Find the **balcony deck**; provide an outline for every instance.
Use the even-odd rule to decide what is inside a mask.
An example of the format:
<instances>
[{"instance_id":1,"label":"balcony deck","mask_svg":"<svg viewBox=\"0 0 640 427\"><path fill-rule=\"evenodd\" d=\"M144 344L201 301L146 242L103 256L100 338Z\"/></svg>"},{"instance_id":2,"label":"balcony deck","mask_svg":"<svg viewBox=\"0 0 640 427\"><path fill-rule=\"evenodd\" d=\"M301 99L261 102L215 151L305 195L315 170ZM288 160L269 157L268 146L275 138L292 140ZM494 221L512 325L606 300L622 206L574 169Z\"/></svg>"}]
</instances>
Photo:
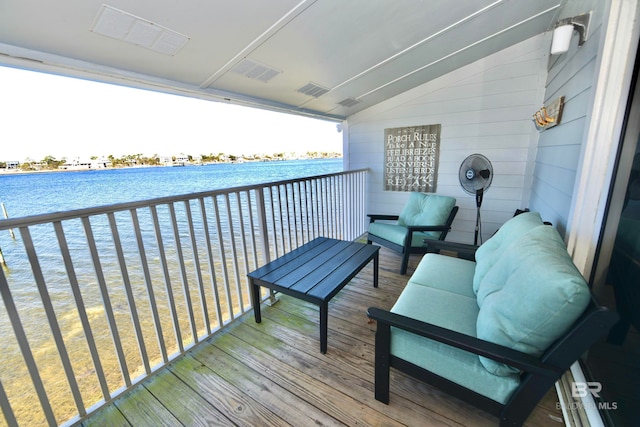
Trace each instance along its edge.
<instances>
[{"instance_id":1,"label":"balcony deck","mask_svg":"<svg viewBox=\"0 0 640 427\"><path fill-rule=\"evenodd\" d=\"M498 425L496 418L420 382L392 370L391 400L389 406L376 401L373 396L374 324L370 324L365 313L369 305L390 309L409 277L399 275L400 256L382 247L380 255L380 287L372 288L370 264L332 300L329 306L328 352L324 355L319 352L317 306L281 295L279 303L262 309L263 322L257 325L250 312L216 335L92 416L83 425L137 426L186 425L296 425L415 425L488 426ZM562 412L556 409L557 394L552 389L524 425L533 426L562 425ZM413 273L419 258L412 256L407 274Z\"/></svg>"}]
</instances>

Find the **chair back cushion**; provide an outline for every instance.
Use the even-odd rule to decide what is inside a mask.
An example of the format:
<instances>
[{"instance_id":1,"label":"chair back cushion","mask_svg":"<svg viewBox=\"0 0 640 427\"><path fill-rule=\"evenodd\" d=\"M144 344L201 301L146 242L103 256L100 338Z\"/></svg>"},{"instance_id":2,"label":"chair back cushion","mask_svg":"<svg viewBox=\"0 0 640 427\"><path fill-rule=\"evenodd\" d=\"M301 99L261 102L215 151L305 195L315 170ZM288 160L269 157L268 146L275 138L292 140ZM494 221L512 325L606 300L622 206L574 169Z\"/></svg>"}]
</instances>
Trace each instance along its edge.
<instances>
[{"instance_id":1,"label":"chair back cushion","mask_svg":"<svg viewBox=\"0 0 640 427\"><path fill-rule=\"evenodd\" d=\"M590 291L587 284L573 263L559 234L551 225L540 225L523 234L504 249L502 255L486 273L480 284L477 300L480 309L477 320L477 336L482 339L512 348L538 357L571 326L585 310L590 300ZM509 375L518 370L482 357L481 362L489 372L498 375Z\"/></svg>"},{"instance_id":2,"label":"chair back cushion","mask_svg":"<svg viewBox=\"0 0 640 427\"><path fill-rule=\"evenodd\" d=\"M475 254L476 265L476 269L473 281L473 291L478 294L480 284L486 274L501 257L510 244L524 234L534 228L543 224L540 214L536 212L525 212L514 217L505 222L494 235L478 248Z\"/></svg>"},{"instance_id":3,"label":"chair back cushion","mask_svg":"<svg viewBox=\"0 0 640 427\"><path fill-rule=\"evenodd\" d=\"M412 192L409 196L408 200L399 216L398 225L405 226L430 225L445 225L450 214L456 203L456 199L452 197L433 194L428 194L416 192Z\"/></svg>"}]
</instances>

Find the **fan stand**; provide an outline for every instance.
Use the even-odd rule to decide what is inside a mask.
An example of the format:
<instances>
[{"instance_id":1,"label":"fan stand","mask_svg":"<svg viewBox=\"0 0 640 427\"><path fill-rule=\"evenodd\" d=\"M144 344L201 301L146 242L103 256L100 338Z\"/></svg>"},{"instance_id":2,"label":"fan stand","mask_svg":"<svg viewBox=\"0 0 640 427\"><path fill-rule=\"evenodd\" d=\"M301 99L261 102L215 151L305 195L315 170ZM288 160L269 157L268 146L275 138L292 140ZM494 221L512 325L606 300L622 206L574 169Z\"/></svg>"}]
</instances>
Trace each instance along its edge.
<instances>
[{"instance_id":1,"label":"fan stand","mask_svg":"<svg viewBox=\"0 0 640 427\"><path fill-rule=\"evenodd\" d=\"M475 194L477 210L474 240L474 246L478 246L478 240L482 245L481 216L481 208L484 192L488 189L491 184L493 176L493 168L490 161L483 155L476 153L464 159L460 166L458 175L461 185L465 192L472 195Z\"/></svg>"},{"instance_id":2,"label":"fan stand","mask_svg":"<svg viewBox=\"0 0 640 427\"><path fill-rule=\"evenodd\" d=\"M476 191L476 200L477 212L475 229L474 242L474 246L478 246L478 241L481 231L481 221L480 210L483 198L483 194L484 190L481 188Z\"/></svg>"}]
</instances>

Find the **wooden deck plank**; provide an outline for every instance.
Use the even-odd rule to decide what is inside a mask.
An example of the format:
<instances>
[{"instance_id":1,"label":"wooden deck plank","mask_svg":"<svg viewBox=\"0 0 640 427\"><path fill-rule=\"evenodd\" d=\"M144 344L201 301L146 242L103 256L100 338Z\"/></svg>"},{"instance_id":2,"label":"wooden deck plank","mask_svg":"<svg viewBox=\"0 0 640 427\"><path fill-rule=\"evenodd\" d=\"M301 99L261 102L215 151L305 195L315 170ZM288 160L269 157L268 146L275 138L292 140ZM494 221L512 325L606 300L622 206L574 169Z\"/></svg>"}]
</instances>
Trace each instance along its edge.
<instances>
[{"instance_id":1,"label":"wooden deck plank","mask_svg":"<svg viewBox=\"0 0 640 427\"><path fill-rule=\"evenodd\" d=\"M200 361L189 355L182 361L171 367L171 371L192 387L209 404L224 415L236 425L251 427L257 425L285 426L289 425L261 403L253 399L242 390L236 387ZM198 406L191 408L194 414L198 414ZM183 404L182 394L177 394L181 396L178 403ZM224 365L220 363L219 368L223 369Z\"/></svg>"},{"instance_id":2,"label":"wooden deck plank","mask_svg":"<svg viewBox=\"0 0 640 427\"><path fill-rule=\"evenodd\" d=\"M393 305L419 261L419 256L411 256L407 275L399 276L400 256L384 248L380 252L379 288L372 287L372 263L368 265L332 299L329 305L328 353L318 353L318 306L284 295L279 296L280 302L272 307L263 306L263 322L257 325L251 312L172 363L168 368L147 380L85 421L83 425L149 426L164 425L258 425L326 426L359 425L491 426L497 424L496 418L440 391L392 369L390 405L384 405L374 399L373 390L375 327L366 316L366 308L373 306L388 309ZM557 397L552 389L525 423L527 427L560 426L561 411L556 409Z\"/></svg>"},{"instance_id":3,"label":"wooden deck plank","mask_svg":"<svg viewBox=\"0 0 640 427\"><path fill-rule=\"evenodd\" d=\"M120 411L115 405L108 405L86 420L82 424L83 427L101 427L105 426L122 427L131 427L131 425Z\"/></svg>"},{"instance_id":4,"label":"wooden deck plank","mask_svg":"<svg viewBox=\"0 0 640 427\"><path fill-rule=\"evenodd\" d=\"M172 413L174 417L180 420L189 420L189 425L193 426L228 425L233 425L233 423L216 409L216 404L227 403L231 401L232 394L224 397L226 398L213 401L206 399L182 381L176 375L172 375L173 369L180 369L191 368L193 372L197 372L198 367L193 364L189 364L190 360L188 357L177 364L183 368L176 368L170 367L170 372L154 377L144 385L156 398L164 406ZM204 373L198 372L201 378L207 375ZM180 396L180 400L176 400L175 396Z\"/></svg>"},{"instance_id":5,"label":"wooden deck plank","mask_svg":"<svg viewBox=\"0 0 640 427\"><path fill-rule=\"evenodd\" d=\"M449 420L418 405L407 406L402 404L391 407L375 400L373 393L372 373L363 373L353 365L344 363L337 365L325 357L305 352L296 348L295 343L286 343L274 337L269 340L270 344L264 345L265 339L263 331L248 326L234 331L234 336L239 340L247 342L252 347L260 347L272 357L288 365L295 370L302 370L324 384L329 389L347 391L351 397L374 410L405 425L460 425ZM384 422L384 417L379 417L379 422Z\"/></svg>"},{"instance_id":6,"label":"wooden deck plank","mask_svg":"<svg viewBox=\"0 0 640 427\"><path fill-rule=\"evenodd\" d=\"M114 402L116 406L132 426L165 426L169 427L177 425L180 421L174 417L172 413L167 409L144 387L137 387ZM156 380L153 376L149 381Z\"/></svg>"},{"instance_id":7,"label":"wooden deck plank","mask_svg":"<svg viewBox=\"0 0 640 427\"><path fill-rule=\"evenodd\" d=\"M341 426L336 420L299 397L289 392L268 376L268 371L258 372L253 369L247 369L246 365L215 345L211 345L194 353L193 357L200 363L210 369L222 378L255 400L260 402L289 424L294 425L308 425ZM185 379L192 375L188 370L182 374ZM223 346L224 342L218 344Z\"/></svg>"},{"instance_id":8,"label":"wooden deck plank","mask_svg":"<svg viewBox=\"0 0 640 427\"><path fill-rule=\"evenodd\" d=\"M289 355L284 361L265 352L277 347L277 345L265 346L264 343L270 341L264 337L255 342L262 348L255 347L232 335L228 334L215 343L216 346L223 345L225 341L242 342L246 345L224 346L234 352L234 356L257 371L269 371L274 380L283 387L345 424L350 426L361 425L402 425L383 413L364 407L362 402L352 397L353 390L349 388L343 389L329 387L318 378L317 360L312 360L311 354L295 350L295 346L287 347L293 354L298 355L305 360L306 369L294 368L286 363L291 360Z\"/></svg>"}]
</instances>

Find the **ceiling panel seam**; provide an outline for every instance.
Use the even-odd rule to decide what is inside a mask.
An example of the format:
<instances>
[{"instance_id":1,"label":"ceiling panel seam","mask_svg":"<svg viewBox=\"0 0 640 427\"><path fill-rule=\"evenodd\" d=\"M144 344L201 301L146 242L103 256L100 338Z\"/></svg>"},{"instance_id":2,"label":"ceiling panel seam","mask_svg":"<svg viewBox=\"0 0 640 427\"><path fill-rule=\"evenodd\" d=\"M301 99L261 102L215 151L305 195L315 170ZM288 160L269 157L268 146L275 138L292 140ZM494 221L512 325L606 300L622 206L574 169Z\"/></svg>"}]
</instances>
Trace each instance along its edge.
<instances>
[{"instance_id":1,"label":"ceiling panel seam","mask_svg":"<svg viewBox=\"0 0 640 427\"><path fill-rule=\"evenodd\" d=\"M523 24L546 14L557 9L558 6L554 6L538 13L526 19L488 36L471 44L429 63L394 79L382 85L356 97L356 99L360 99L370 95L410 76L426 69L432 66L450 58L458 54L506 32Z\"/></svg>"},{"instance_id":2,"label":"ceiling panel seam","mask_svg":"<svg viewBox=\"0 0 640 427\"><path fill-rule=\"evenodd\" d=\"M285 26L303 12L315 3L318 0L303 0L259 36L240 51L230 60L203 82L200 86L202 88L207 88L229 71L239 62L264 43L276 34Z\"/></svg>"},{"instance_id":3,"label":"ceiling panel seam","mask_svg":"<svg viewBox=\"0 0 640 427\"><path fill-rule=\"evenodd\" d=\"M353 76L331 88L328 92L332 92L372 72L390 62L418 47L440 36L486 12L491 9L504 2L506 0L498 0L463 18L427 37L383 60L363 71ZM310 99L298 105L298 108L303 108L308 104L314 101L316 99ZM359 101L359 97L348 97L350 98Z\"/></svg>"}]
</instances>

